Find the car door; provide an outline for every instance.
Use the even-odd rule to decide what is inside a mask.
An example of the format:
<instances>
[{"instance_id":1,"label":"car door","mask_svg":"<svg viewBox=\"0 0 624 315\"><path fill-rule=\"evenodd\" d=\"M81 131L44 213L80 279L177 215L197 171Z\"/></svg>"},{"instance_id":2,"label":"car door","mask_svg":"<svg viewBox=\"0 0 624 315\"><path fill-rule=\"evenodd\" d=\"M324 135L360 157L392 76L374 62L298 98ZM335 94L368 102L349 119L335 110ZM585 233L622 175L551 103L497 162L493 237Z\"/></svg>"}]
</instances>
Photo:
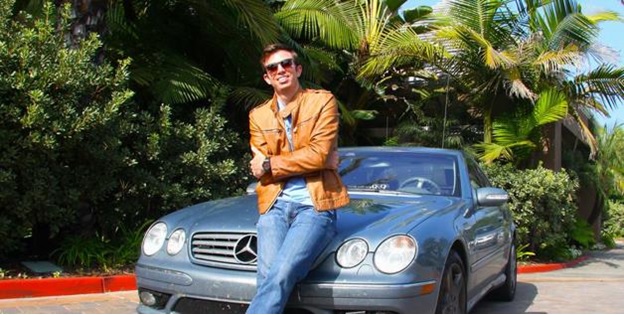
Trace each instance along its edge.
<instances>
[{"instance_id":1,"label":"car door","mask_svg":"<svg viewBox=\"0 0 624 315\"><path fill-rule=\"evenodd\" d=\"M500 207L487 207L481 206L476 203L476 189L483 187L491 187L490 182L480 169L474 160L467 158L467 162L473 194L474 205L473 214L475 222L473 228L474 237L471 241L470 247L473 257L471 268L474 288L479 291L497 277L505 266L506 260L506 249L505 245L509 241L505 240L510 237L506 230L507 219Z\"/></svg>"}]
</instances>

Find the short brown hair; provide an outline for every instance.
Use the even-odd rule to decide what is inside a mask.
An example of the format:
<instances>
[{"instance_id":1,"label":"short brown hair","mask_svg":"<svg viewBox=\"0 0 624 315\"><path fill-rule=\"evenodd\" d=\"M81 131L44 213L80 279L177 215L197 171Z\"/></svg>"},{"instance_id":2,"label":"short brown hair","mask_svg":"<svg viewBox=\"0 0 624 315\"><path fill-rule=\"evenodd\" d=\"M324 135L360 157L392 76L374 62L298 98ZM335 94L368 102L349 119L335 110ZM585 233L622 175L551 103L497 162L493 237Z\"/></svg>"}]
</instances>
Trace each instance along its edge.
<instances>
[{"instance_id":1,"label":"short brown hair","mask_svg":"<svg viewBox=\"0 0 624 315\"><path fill-rule=\"evenodd\" d=\"M293 57L295 64L298 64L298 56L295 50L289 46L284 44L278 43L274 43L276 44L270 44L266 46L263 50L263 52L260 61L260 62L263 68L264 67L264 63L269 56L274 53L281 50L290 52L293 56Z\"/></svg>"}]
</instances>

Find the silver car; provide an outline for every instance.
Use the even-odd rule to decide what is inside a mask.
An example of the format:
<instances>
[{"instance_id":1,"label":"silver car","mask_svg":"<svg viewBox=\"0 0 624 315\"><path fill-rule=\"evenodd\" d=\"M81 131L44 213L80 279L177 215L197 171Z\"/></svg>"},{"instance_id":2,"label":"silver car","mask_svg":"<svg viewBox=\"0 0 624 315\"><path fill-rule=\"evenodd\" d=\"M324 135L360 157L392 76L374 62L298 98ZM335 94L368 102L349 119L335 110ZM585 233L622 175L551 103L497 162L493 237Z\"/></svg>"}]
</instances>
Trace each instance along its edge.
<instances>
[{"instance_id":1,"label":"silver car","mask_svg":"<svg viewBox=\"0 0 624 315\"><path fill-rule=\"evenodd\" d=\"M515 227L510 213L506 206L508 195L504 190L493 187L474 161L459 151L443 149L396 147L341 148L340 173L352 199L349 206L337 210L338 234L318 258L308 276L295 287L286 308L287 312L319 312L466 313L486 295L509 301L514 298L517 277L516 252L514 244ZM244 313L255 292L256 270L256 224L258 217L255 194L201 203L169 214L154 223L146 233L136 271L140 304L137 310L141 313Z\"/></svg>"}]
</instances>

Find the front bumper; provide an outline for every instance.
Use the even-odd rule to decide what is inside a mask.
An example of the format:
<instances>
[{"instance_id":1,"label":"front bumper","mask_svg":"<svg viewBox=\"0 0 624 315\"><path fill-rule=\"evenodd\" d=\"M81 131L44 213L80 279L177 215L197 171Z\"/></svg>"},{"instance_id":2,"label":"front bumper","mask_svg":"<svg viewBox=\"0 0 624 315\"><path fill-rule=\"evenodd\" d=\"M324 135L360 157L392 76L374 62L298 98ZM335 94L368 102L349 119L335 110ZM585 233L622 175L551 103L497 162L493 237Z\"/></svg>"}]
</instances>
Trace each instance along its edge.
<instances>
[{"instance_id":1,"label":"front bumper","mask_svg":"<svg viewBox=\"0 0 624 315\"><path fill-rule=\"evenodd\" d=\"M183 272L138 264L136 268L137 283L139 294L145 292L154 294L160 298L153 307L141 303L136 310L140 313L243 313L255 294L256 273L252 272L207 268L200 270L193 269ZM431 313L435 312L437 284L433 281L399 284L373 284L334 282L315 283L305 281L295 287L287 305L287 311L301 313L310 312L319 313L336 312Z\"/></svg>"}]
</instances>

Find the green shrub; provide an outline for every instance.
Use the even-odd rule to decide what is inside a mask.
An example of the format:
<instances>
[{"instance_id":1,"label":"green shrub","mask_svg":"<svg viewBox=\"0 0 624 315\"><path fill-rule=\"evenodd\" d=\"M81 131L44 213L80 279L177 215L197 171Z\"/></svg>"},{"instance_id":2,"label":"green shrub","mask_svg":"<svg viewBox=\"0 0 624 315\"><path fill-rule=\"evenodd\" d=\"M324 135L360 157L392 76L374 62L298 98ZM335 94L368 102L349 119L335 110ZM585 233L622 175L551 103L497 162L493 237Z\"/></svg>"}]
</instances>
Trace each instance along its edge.
<instances>
[{"instance_id":1,"label":"green shrub","mask_svg":"<svg viewBox=\"0 0 624 315\"><path fill-rule=\"evenodd\" d=\"M592 247L595 243L595 238L593 230L590 224L586 220L579 218L576 219L573 229L570 232L570 237L573 242L577 244L583 249L588 249Z\"/></svg>"},{"instance_id":2,"label":"green shrub","mask_svg":"<svg viewBox=\"0 0 624 315\"><path fill-rule=\"evenodd\" d=\"M482 166L494 186L505 189L510 195L509 206L514 216L514 220L517 226L517 244L528 244L528 251L536 253L536 259L547 260L560 260L569 258L569 241L571 232L575 229L576 217L578 209L575 201L576 195L575 193L579 186L577 178L572 178L566 171L556 172L544 168L540 165L536 169L518 170L511 165L490 164Z\"/></svg>"},{"instance_id":3,"label":"green shrub","mask_svg":"<svg viewBox=\"0 0 624 315\"><path fill-rule=\"evenodd\" d=\"M108 244L116 244L120 229L137 232L143 222L192 203L242 193L249 178L244 174L249 156L243 140L227 128L226 121L218 112L225 102L225 90L196 110L183 108L173 109L165 104L137 104L128 88L128 59L108 63L101 53L101 43L94 34L81 41L68 42L69 6L58 12L48 3L43 17L39 20L23 14L12 15L13 2L2 0L0 4L0 152L0 258L15 257L26 250L26 244L37 244L41 252L28 251L29 256L49 254L55 244L64 246L61 258L68 263L87 264L100 263L108 253L81 253L77 247L92 245L97 249Z\"/></svg>"},{"instance_id":4,"label":"green shrub","mask_svg":"<svg viewBox=\"0 0 624 315\"><path fill-rule=\"evenodd\" d=\"M21 239L35 232L36 227L43 226L55 235L64 227L75 221L77 207L89 200L100 202L113 188L114 182L106 172L110 169L102 166L110 163L114 167L118 162L111 148L117 139L114 127L123 117L123 108L133 93L125 87L128 61L122 61L116 69L107 63L95 64L93 59L101 45L94 34L74 47L69 48L62 25L67 25L69 10L66 6L59 19L49 3L44 18L37 20L23 14L12 20L11 1L3 1L0 10L0 138L0 170L0 256L18 248Z\"/></svg>"},{"instance_id":5,"label":"green shrub","mask_svg":"<svg viewBox=\"0 0 624 315\"><path fill-rule=\"evenodd\" d=\"M535 256L535 253L525 250L528 248L529 244L523 244L516 248L516 256L518 261L525 261L527 260L531 257Z\"/></svg>"},{"instance_id":6,"label":"green shrub","mask_svg":"<svg viewBox=\"0 0 624 315\"><path fill-rule=\"evenodd\" d=\"M624 204L618 199L613 200L609 200L606 207L603 218L603 223L601 231L601 241L606 247L611 248L616 247L616 239L624 237Z\"/></svg>"},{"instance_id":7,"label":"green shrub","mask_svg":"<svg viewBox=\"0 0 624 315\"><path fill-rule=\"evenodd\" d=\"M152 221L147 221L138 228L130 230L123 228L118 229L115 234L109 239L97 235L84 237L79 235L74 235L66 237L63 243L52 254L61 265L68 267L93 268L100 268L105 271L111 268L127 266L137 261L140 253L141 244L143 236Z\"/></svg>"},{"instance_id":8,"label":"green shrub","mask_svg":"<svg viewBox=\"0 0 624 315\"><path fill-rule=\"evenodd\" d=\"M606 213L603 224L603 234L607 234L613 237L611 238L624 237L624 204L617 201L610 200L608 203L608 207Z\"/></svg>"}]
</instances>

